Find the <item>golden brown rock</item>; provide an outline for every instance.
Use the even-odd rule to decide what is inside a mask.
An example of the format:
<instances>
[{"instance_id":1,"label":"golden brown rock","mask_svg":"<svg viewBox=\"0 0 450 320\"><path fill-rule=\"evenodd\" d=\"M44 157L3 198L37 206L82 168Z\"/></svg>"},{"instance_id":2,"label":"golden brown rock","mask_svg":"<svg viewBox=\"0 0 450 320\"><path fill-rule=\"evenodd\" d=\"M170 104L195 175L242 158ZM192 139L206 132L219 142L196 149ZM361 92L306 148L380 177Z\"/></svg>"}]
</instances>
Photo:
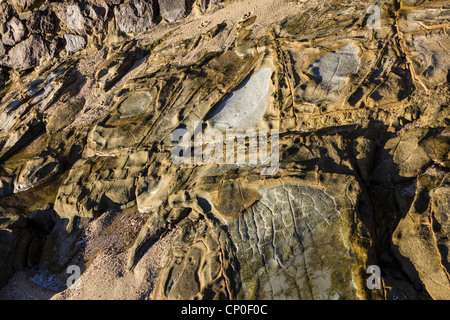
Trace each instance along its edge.
<instances>
[{"instance_id":1,"label":"golden brown rock","mask_svg":"<svg viewBox=\"0 0 450 320\"><path fill-rule=\"evenodd\" d=\"M243 1L157 1L105 1L36 3L28 7L29 13L17 15L26 31L25 41L11 22L6 31L0 93L0 229L0 286L16 272L33 265L39 269L32 279L44 286L62 291L53 298L59 299L450 299L449 261L449 124L448 5L443 1L327 1L249 0ZM66 290L67 266L78 265L82 272L82 290ZM65 50L64 36L69 34L86 42ZM15 11L4 6L3 23L17 19ZM276 171L266 171L268 150L277 161ZM36 22L46 12L54 12L57 19ZM381 275L374 283L370 271L379 268ZM231 129L247 130L240 141ZM216 162L222 147L226 158Z\"/></svg>"}]
</instances>

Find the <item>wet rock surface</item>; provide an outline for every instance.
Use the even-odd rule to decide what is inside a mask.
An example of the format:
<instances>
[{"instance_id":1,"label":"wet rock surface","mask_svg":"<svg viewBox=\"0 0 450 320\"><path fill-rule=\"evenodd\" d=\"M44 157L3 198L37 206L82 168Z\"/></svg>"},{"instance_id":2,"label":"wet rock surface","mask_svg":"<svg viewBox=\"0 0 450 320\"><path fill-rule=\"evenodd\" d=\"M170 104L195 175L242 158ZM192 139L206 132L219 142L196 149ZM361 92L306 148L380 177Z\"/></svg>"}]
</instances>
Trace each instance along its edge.
<instances>
[{"instance_id":1,"label":"wet rock surface","mask_svg":"<svg viewBox=\"0 0 450 320\"><path fill-rule=\"evenodd\" d=\"M0 279L1 297L18 297L11 282L25 278L47 290L38 297L66 299L450 299L449 256L449 80L448 4L444 1L377 1L375 10L370 1L293 1L277 0L215 1L117 0L109 1L0 1ZM233 161L214 162L209 138L225 137L232 128L260 133L257 145L279 152L276 170L264 176L263 150L258 150L259 161L251 161L250 155L239 158L239 148L251 148L251 138L244 139L225 156ZM81 268L82 289L66 290L67 267L75 265ZM368 266L378 266L381 271L381 287L368 288ZM175 131L183 132L189 148L176 149L181 162L174 163ZM202 158L195 157L197 151L206 151ZM198 144L198 132L205 138ZM276 140L279 149L271 149Z\"/></svg>"}]
</instances>

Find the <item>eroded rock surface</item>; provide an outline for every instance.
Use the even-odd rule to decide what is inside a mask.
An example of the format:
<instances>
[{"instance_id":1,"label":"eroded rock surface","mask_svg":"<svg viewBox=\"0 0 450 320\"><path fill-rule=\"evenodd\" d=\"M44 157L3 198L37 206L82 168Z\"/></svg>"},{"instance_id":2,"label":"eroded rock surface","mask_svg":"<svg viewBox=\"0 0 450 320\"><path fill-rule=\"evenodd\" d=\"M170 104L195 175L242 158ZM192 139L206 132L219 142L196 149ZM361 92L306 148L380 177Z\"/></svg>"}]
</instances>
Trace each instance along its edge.
<instances>
[{"instance_id":1,"label":"eroded rock surface","mask_svg":"<svg viewBox=\"0 0 450 320\"><path fill-rule=\"evenodd\" d=\"M210 120L213 127L230 128L246 128L253 127L259 123L266 112L269 102L269 98L271 87L271 81L272 69L265 67L255 73L238 88L223 102L218 106L217 110Z\"/></svg>"},{"instance_id":2,"label":"eroded rock surface","mask_svg":"<svg viewBox=\"0 0 450 320\"><path fill-rule=\"evenodd\" d=\"M354 296L351 278L351 268L345 248L339 237L339 231L333 231L339 223L339 212L333 199L322 191L308 186L282 185L277 187L263 188L261 198L254 206L242 213L241 217L229 223L229 230L232 241L236 244L242 284L241 298L274 299L322 299L345 298L349 292L348 298ZM348 283L348 288L340 288L333 276L341 271L340 281Z\"/></svg>"},{"instance_id":3,"label":"eroded rock surface","mask_svg":"<svg viewBox=\"0 0 450 320\"><path fill-rule=\"evenodd\" d=\"M89 1L0 1L0 287L18 289L7 281L19 273L60 299L450 299L449 262L449 90L448 4L444 1L379 1L375 4L368 1L208 0ZM227 156L227 161L213 162L217 154L198 157L198 151L212 150L210 140L195 140L198 133L224 136L232 129L267 131L262 141L278 142L277 171L263 176L264 164L246 154L238 164L239 148L249 149L251 139L243 139ZM84 286L78 291L66 290L67 266L80 266ZM381 286L374 289L367 286L369 265L381 268ZM184 161L174 163L175 131L182 132L188 148L175 149Z\"/></svg>"}]
</instances>

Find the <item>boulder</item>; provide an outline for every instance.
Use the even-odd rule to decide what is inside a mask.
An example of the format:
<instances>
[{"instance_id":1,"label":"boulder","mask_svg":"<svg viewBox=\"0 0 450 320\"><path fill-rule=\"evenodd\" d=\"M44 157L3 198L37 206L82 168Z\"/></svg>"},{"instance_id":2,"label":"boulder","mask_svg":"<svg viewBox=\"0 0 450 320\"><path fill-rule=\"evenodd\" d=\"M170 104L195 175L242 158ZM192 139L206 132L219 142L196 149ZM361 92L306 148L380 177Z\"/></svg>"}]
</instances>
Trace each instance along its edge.
<instances>
[{"instance_id":1,"label":"boulder","mask_svg":"<svg viewBox=\"0 0 450 320\"><path fill-rule=\"evenodd\" d=\"M13 15L14 11L12 7L5 1L1 2L0 3L0 22L3 23L9 20Z\"/></svg>"},{"instance_id":2,"label":"boulder","mask_svg":"<svg viewBox=\"0 0 450 320\"><path fill-rule=\"evenodd\" d=\"M103 7L99 7L91 5L77 4L64 4L62 5L56 5L54 10L59 19L64 22L68 29L81 35L95 34L103 31L108 14L108 9Z\"/></svg>"},{"instance_id":3,"label":"boulder","mask_svg":"<svg viewBox=\"0 0 450 320\"><path fill-rule=\"evenodd\" d=\"M156 0L134 0L120 5L114 8L114 14L116 21L118 29L123 32L128 33L133 33L142 32L146 31L155 25L155 20L157 16L157 4Z\"/></svg>"},{"instance_id":4,"label":"boulder","mask_svg":"<svg viewBox=\"0 0 450 320\"><path fill-rule=\"evenodd\" d=\"M86 46L86 41L84 37L76 35L70 34L65 34L64 37L66 42L66 46L65 47L68 54L72 54L81 50L83 50Z\"/></svg>"},{"instance_id":5,"label":"boulder","mask_svg":"<svg viewBox=\"0 0 450 320\"><path fill-rule=\"evenodd\" d=\"M14 69L26 69L37 66L42 58L46 58L50 57L50 53L47 45L41 37L37 35L31 35L30 37L14 46L9 52L7 56L3 61L4 65Z\"/></svg>"},{"instance_id":6,"label":"boulder","mask_svg":"<svg viewBox=\"0 0 450 320\"><path fill-rule=\"evenodd\" d=\"M66 8L66 18L65 22L66 22L69 29L81 30L84 28L85 20L82 14L80 7L77 5L71 5Z\"/></svg>"},{"instance_id":7,"label":"boulder","mask_svg":"<svg viewBox=\"0 0 450 320\"><path fill-rule=\"evenodd\" d=\"M191 9L193 2L192 0L158 0L161 16L167 21L171 23L186 17L189 13Z\"/></svg>"},{"instance_id":8,"label":"boulder","mask_svg":"<svg viewBox=\"0 0 450 320\"><path fill-rule=\"evenodd\" d=\"M25 28L22 22L16 17L14 17L6 23L6 28L5 32L2 36L2 40L3 44L11 46L12 46L24 39L25 33Z\"/></svg>"}]
</instances>

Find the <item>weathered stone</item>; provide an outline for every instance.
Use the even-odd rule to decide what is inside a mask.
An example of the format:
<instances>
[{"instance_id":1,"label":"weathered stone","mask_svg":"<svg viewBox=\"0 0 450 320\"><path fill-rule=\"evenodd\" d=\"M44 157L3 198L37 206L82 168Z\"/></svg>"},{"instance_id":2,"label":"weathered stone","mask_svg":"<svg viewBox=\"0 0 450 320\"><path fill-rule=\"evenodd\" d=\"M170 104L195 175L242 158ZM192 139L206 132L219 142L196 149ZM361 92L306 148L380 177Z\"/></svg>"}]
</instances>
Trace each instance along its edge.
<instances>
[{"instance_id":1,"label":"weathered stone","mask_svg":"<svg viewBox=\"0 0 450 320\"><path fill-rule=\"evenodd\" d=\"M149 105L153 98L150 92L137 92L129 95L125 100L121 102L117 110L121 118L126 119L131 119L136 118L145 113L148 109Z\"/></svg>"},{"instance_id":2,"label":"weathered stone","mask_svg":"<svg viewBox=\"0 0 450 320\"><path fill-rule=\"evenodd\" d=\"M2 42L0 42L0 59L3 58L6 53L6 50Z\"/></svg>"},{"instance_id":3,"label":"weathered stone","mask_svg":"<svg viewBox=\"0 0 450 320\"><path fill-rule=\"evenodd\" d=\"M24 165L18 169L17 177L14 182L14 191L15 193L24 191L32 188L44 182L49 180L61 172L62 168L58 161L50 157L46 158L34 159L30 160Z\"/></svg>"},{"instance_id":4,"label":"weathered stone","mask_svg":"<svg viewBox=\"0 0 450 320\"><path fill-rule=\"evenodd\" d=\"M40 36L36 35L31 35L30 37L12 47L3 61L3 64L11 68L16 69L25 69L36 66L40 63L41 59L50 57L50 53L47 45Z\"/></svg>"},{"instance_id":5,"label":"weathered stone","mask_svg":"<svg viewBox=\"0 0 450 320\"><path fill-rule=\"evenodd\" d=\"M415 198L406 217L401 220L393 235L393 242L394 250L402 264L404 271L415 281L422 281L431 297L438 300L447 299L450 293L450 282L448 275L450 268L448 257L449 247L448 237L450 233L448 208L450 192L448 175L443 179L425 174L418 178L418 184Z\"/></svg>"},{"instance_id":6,"label":"weathered stone","mask_svg":"<svg viewBox=\"0 0 450 320\"><path fill-rule=\"evenodd\" d=\"M224 1L222 0L202 0L201 3L201 7L203 11L206 11L208 8L209 7L215 4Z\"/></svg>"},{"instance_id":7,"label":"weathered stone","mask_svg":"<svg viewBox=\"0 0 450 320\"><path fill-rule=\"evenodd\" d=\"M232 265L227 261L222 260L222 255L227 255L230 253L224 251L222 244L226 242L223 233L209 221L201 221L193 222L184 220L180 225L182 229L174 236L172 249L169 255L169 259L166 265L161 271L152 298L157 300L190 299L194 298L201 299L229 299L233 289L230 286L230 282L226 279L225 275L232 270Z\"/></svg>"},{"instance_id":8,"label":"weathered stone","mask_svg":"<svg viewBox=\"0 0 450 320\"><path fill-rule=\"evenodd\" d=\"M2 287L8 280L14 272L23 270L27 265L27 254L28 248L32 240L33 236L30 231L26 230L27 224L26 219L22 216L14 214L8 214L0 213L0 287Z\"/></svg>"},{"instance_id":9,"label":"weathered stone","mask_svg":"<svg viewBox=\"0 0 450 320\"><path fill-rule=\"evenodd\" d=\"M24 12L28 11L37 5L42 1L40 0L11 0L11 2L15 9L20 12Z\"/></svg>"},{"instance_id":10,"label":"weathered stone","mask_svg":"<svg viewBox=\"0 0 450 320\"><path fill-rule=\"evenodd\" d=\"M15 42L13 30L5 24L16 19L26 22L29 39L5 46L1 72L6 78L0 89L0 287L16 270L39 265L39 273L31 279L40 285L64 291L57 298L255 299L445 299L449 297L448 175L450 142L448 127L448 10L444 0L379 1L375 7L367 1L231 1L211 7L215 0L196 1L193 16L186 18L194 1L90 0L40 2L19 13L0 0L0 32ZM280 134L274 157L279 160L276 173L262 176L261 165L246 153L244 163L236 150L222 163L207 138L200 142L195 134L226 133L229 128L276 129ZM81 291L66 290L67 265L79 265L83 270ZM381 268L380 287L371 289L368 265ZM63 54L65 33L79 42L68 43L68 53L87 47L81 54ZM232 145L247 150L255 147L248 137ZM185 134L186 149L175 140L179 132ZM202 157L194 157L191 151L202 152ZM61 281L52 287L52 279ZM50 18L54 11L59 20Z\"/></svg>"},{"instance_id":11,"label":"weathered stone","mask_svg":"<svg viewBox=\"0 0 450 320\"><path fill-rule=\"evenodd\" d=\"M243 212L242 216L237 220L229 223L229 231L233 240L237 247L237 257L240 262L240 272L243 288L240 294L241 298L271 299L334 299L349 298L355 295L357 289L351 285L339 287L334 281L332 273L339 272L341 278L349 279L344 283L352 283L350 269L345 267L347 263L351 265L351 261L345 257L346 244L331 240L339 238L339 231L333 231L338 224L336 217L339 213L334 200L324 192L307 186L284 185L262 190L262 198L251 208ZM332 271L326 268L333 267L343 271ZM309 270L318 270L313 273Z\"/></svg>"},{"instance_id":12,"label":"weathered stone","mask_svg":"<svg viewBox=\"0 0 450 320\"><path fill-rule=\"evenodd\" d=\"M14 11L10 4L5 1L4 1L0 3L0 22L4 23L11 19L13 15Z\"/></svg>"},{"instance_id":13,"label":"weathered stone","mask_svg":"<svg viewBox=\"0 0 450 320\"><path fill-rule=\"evenodd\" d=\"M13 178L11 177L1 177L0 180L0 197L3 197L9 195L13 193Z\"/></svg>"},{"instance_id":14,"label":"weathered stone","mask_svg":"<svg viewBox=\"0 0 450 320\"><path fill-rule=\"evenodd\" d=\"M241 213L255 204L261 197L258 191L253 188L247 187L244 183L240 182L228 182L223 185L218 191L216 196L214 196L212 201L215 208L220 214L224 218L231 220L238 218ZM232 199L234 201L229 201Z\"/></svg>"},{"instance_id":15,"label":"weathered stone","mask_svg":"<svg viewBox=\"0 0 450 320\"><path fill-rule=\"evenodd\" d=\"M331 53L320 58L311 65L312 71L317 83L323 87L328 91L336 91L343 87L347 83L348 79L347 76L358 73L360 62L358 55L358 48L354 47L350 44L349 44L333 53Z\"/></svg>"},{"instance_id":16,"label":"weathered stone","mask_svg":"<svg viewBox=\"0 0 450 320\"><path fill-rule=\"evenodd\" d=\"M65 34L64 36L66 43L66 51L69 55L77 52L83 50L86 46L86 40L81 36L70 34Z\"/></svg>"},{"instance_id":17,"label":"weathered stone","mask_svg":"<svg viewBox=\"0 0 450 320\"><path fill-rule=\"evenodd\" d=\"M5 32L2 36L2 42L6 45L13 46L24 38L25 34L25 29L23 24L18 18L14 17L11 20L6 23L6 28Z\"/></svg>"},{"instance_id":18,"label":"weathered stone","mask_svg":"<svg viewBox=\"0 0 450 320\"><path fill-rule=\"evenodd\" d=\"M415 177L422 173L431 162L431 158L427 153L420 145L420 144L424 145L424 141L420 141L425 138L429 129L421 128L409 130L402 134L387 141L384 149L385 157L385 161L375 168L374 180L378 182L384 181L386 174L390 174L392 179L397 182L403 179Z\"/></svg>"},{"instance_id":19,"label":"weathered stone","mask_svg":"<svg viewBox=\"0 0 450 320\"><path fill-rule=\"evenodd\" d=\"M213 127L226 128L246 128L256 126L260 122L266 111L269 104L269 99L271 87L271 80L272 70L266 67L256 72L219 105L210 117L210 121Z\"/></svg>"},{"instance_id":20,"label":"weathered stone","mask_svg":"<svg viewBox=\"0 0 450 320\"><path fill-rule=\"evenodd\" d=\"M80 8L78 5L71 5L66 8L66 11L67 17L66 21L68 28L80 31L84 29L85 21Z\"/></svg>"},{"instance_id":21,"label":"weathered stone","mask_svg":"<svg viewBox=\"0 0 450 320\"><path fill-rule=\"evenodd\" d=\"M160 11L163 18L169 22L174 22L187 16L194 1L190 0L158 0Z\"/></svg>"},{"instance_id":22,"label":"weathered stone","mask_svg":"<svg viewBox=\"0 0 450 320\"><path fill-rule=\"evenodd\" d=\"M53 11L47 9L43 11L33 11L31 17L26 21L26 25L29 32L36 33L43 35L54 32L56 30L57 24L56 17Z\"/></svg>"},{"instance_id":23,"label":"weathered stone","mask_svg":"<svg viewBox=\"0 0 450 320\"><path fill-rule=\"evenodd\" d=\"M88 35L94 33L100 33L104 31L106 21L108 13L108 9L106 8L83 4L66 4L64 5L58 5L55 9L55 13L59 19L63 21L67 27L71 32L76 32L82 35Z\"/></svg>"},{"instance_id":24,"label":"weathered stone","mask_svg":"<svg viewBox=\"0 0 450 320\"><path fill-rule=\"evenodd\" d=\"M56 212L51 208L43 208L39 210L33 211L27 218L30 224L46 235L50 234L54 227L58 219Z\"/></svg>"},{"instance_id":25,"label":"weathered stone","mask_svg":"<svg viewBox=\"0 0 450 320\"><path fill-rule=\"evenodd\" d=\"M126 33L134 33L143 32L148 30L152 27L156 25L155 22L157 15L157 0L134 0L120 5L114 8L114 14L117 25L119 30Z\"/></svg>"},{"instance_id":26,"label":"weathered stone","mask_svg":"<svg viewBox=\"0 0 450 320\"><path fill-rule=\"evenodd\" d=\"M80 245L77 241L81 234L81 229L72 226L73 222L66 219L59 219L56 223L51 233L47 238L42 250L42 254L39 263L39 269L46 272L50 272L56 274L64 271L70 261L78 251L80 249Z\"/></svg>"}]
</instances>

